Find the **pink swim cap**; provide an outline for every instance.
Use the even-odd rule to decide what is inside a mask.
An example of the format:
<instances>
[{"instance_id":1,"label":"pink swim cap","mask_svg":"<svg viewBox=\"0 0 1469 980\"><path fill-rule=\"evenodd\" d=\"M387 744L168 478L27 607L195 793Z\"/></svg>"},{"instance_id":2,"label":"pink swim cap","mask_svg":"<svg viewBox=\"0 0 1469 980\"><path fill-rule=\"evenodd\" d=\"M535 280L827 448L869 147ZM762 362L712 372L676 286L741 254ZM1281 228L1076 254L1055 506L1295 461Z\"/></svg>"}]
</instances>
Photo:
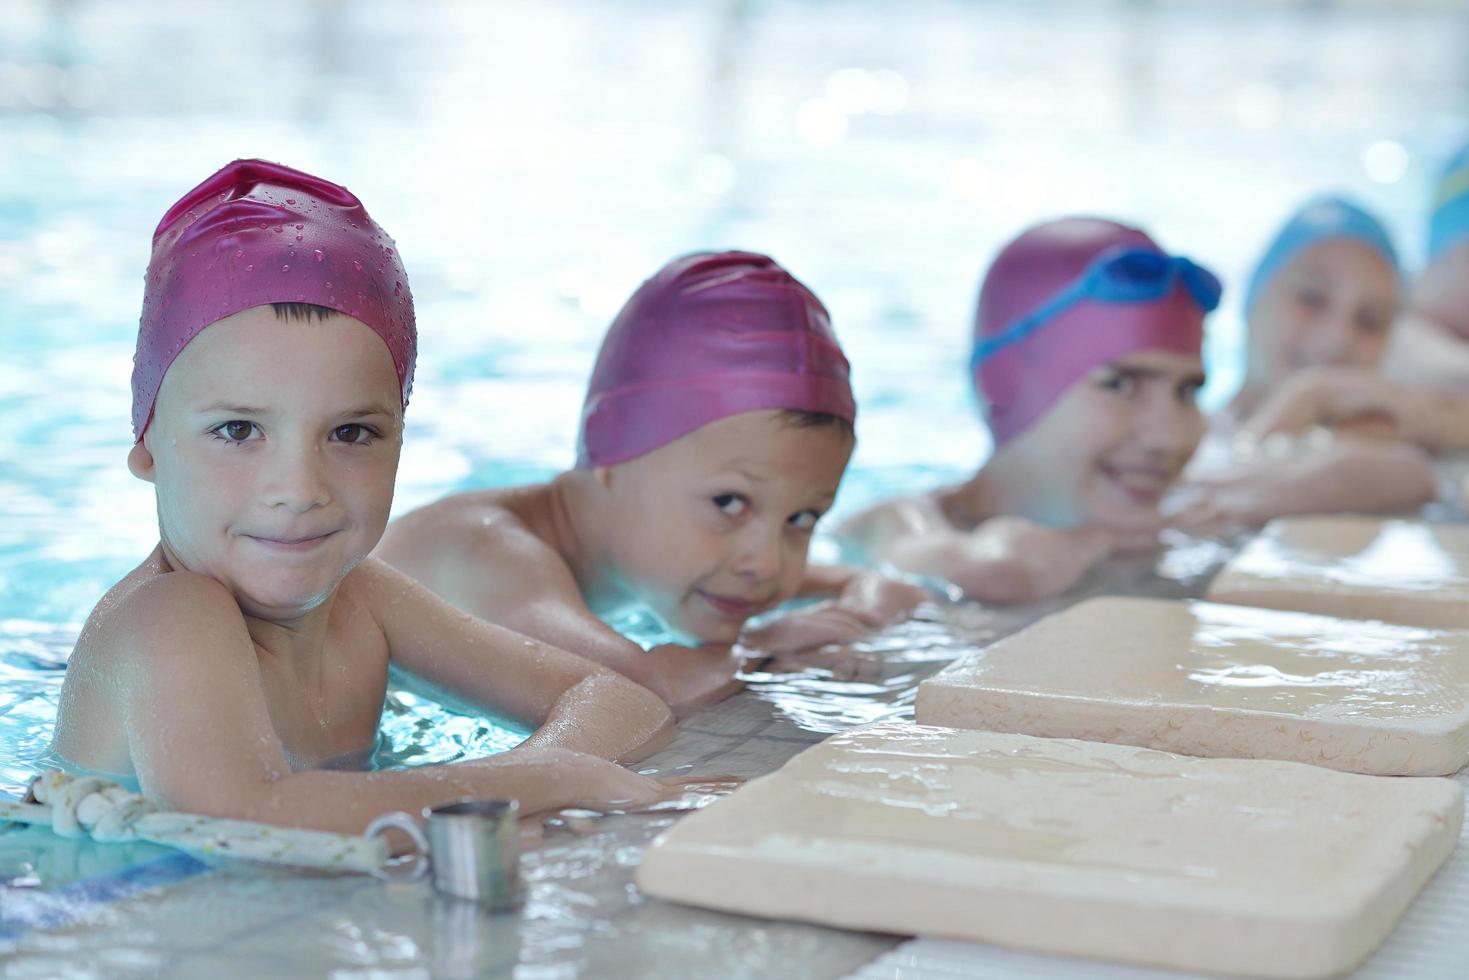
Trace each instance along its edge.
<instances>
[{"instance_id":1,"label":"pink swim cap","mask_svg":"<svg viewBox=\"0 0 1469 980\"><path fill-rule=\"evenodd\" d=\"M584 402L577 467L607 466L633 459L720 418L751 411L778 409L830 414L855 422L855 405L849 382L849 366L830 326L827 311L814 294L766 255L733 251L719 253L696 253L673 260L640 286L622 309L604 338Z\"/></svg>"},{"instance_id":2,"label":"pink swim cap","mask_svg":"<svg viewBox=\"0 0 1469 980\"><path fill-rule=\"evenodd\" d=\"M1070 386L1097 367L1142 349L1200 355L1205 311L1218 302L1216 279L1212 301L1206 308L1177 275L1163 294L1141 301L1105 300L1085 295L1047 317L1045 307L1070 288L1076 288L1103 253L1123 255L1139 252L1164 254L1144 231L1099 218L1075 217L1043 223L1025 231L1002 250L990 266L981 288L975 327L976 355L988 346L1001 345L978 363L971 374L997 448L1033 424ZM1038 312L1045 320L1011 342L999 339L1022 320ZM1212 275L1184 260L1167 258L1168 262L1184 263L1212 280Z\"/></svg>"},{"instance_id":3,"label":"pink swim cap","mask_svg":"<svg viewBox=\"0 0 1469 980\"><path fill-rule=\"evenodd\" d=\"M244 310L275 302L304 302L337 310L366 324L384 340L392 356L406 408L416 357L416 331L413 304L405 272L391 240L346 188L288 167L260 160L237 160L222 168L179 200L163 217L154 235L134 364L132 421L136 440L144 436L164 374L182 349L209 324Z\"/></svg>"}]
</instances>

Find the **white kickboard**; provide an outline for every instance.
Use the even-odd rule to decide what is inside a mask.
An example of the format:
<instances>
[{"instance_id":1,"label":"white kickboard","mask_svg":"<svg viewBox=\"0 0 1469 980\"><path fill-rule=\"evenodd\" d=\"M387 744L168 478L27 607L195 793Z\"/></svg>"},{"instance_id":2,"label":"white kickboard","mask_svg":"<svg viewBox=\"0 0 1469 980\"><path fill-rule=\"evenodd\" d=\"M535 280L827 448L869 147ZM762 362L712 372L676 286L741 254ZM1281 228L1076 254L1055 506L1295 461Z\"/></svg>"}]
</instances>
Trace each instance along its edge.
<instances>
[{"instance_id":1,"label":"white kickboard","mask_svg":"<svg viewBox=\"0 0 1469 980\"><path fill-rule=\"evenodd\" d=\"M960 659L920 685L915 711L918 723L1130 744L1200 756L1281 759L1376 775L1448 775L1469 764L1469 631L1438 630L1195 601L1107 597L1082 602Z\"/></svg>"},{"instance_id":2,"label":"white kickboard","mask_svg":"<svg viewBox=\"0 0 1469 980\"><path fill-rule=\"evenodd\" d=\"M1205 597L1215 601L1441 628L1469 628L1469 524L1450 524L1354 517L1307 517L1274 520L1216 575Z\"/></svg>"},{"instance_id":3,"label":"white kickboard","mask_svg":"<svg viewBox=\"0 0 1469 980\"><path fill-rule=\"evenodd\" d=\"M884 723L829 738L725 799L680 821L648 850L636 878L643 891L659 898L739 913L884 932L965 939L1046 952L1210 972L1271 977L1320 977L1348 970L1374 950L1456 844L1463 815L1463 788L1451 780L1374 778L1288 762L1202 759L1108 744Z\"/></svg>"}]
</instances>

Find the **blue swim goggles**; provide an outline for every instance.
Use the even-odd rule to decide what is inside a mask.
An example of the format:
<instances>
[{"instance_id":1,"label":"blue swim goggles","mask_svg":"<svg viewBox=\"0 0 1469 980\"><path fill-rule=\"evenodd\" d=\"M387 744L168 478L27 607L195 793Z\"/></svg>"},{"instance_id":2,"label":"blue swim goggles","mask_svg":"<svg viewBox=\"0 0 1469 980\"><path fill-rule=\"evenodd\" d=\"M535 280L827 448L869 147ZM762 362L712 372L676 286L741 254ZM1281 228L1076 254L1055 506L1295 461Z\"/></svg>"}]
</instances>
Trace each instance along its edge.
<instances>
[{"instance_id":1,"label":"blue swim goggles","mask_svg":"<svg viewBox=\"0 0 1469 980\"><path fill-rule=\"evenodd\" d=\"M1193 299L1207 313L1218 307L1223 287L1215 274L1187 258L1134 247L1119 247L1100 253L1075 280L1034 311L1018 320L1000 334L981 340L976 344L970 359L971 375L985 361L1004 349L1017 343L1074 305L1089 300L1107 303L1145 303L1164 298L1180 280Z\"/></svg>"}]
</instances>

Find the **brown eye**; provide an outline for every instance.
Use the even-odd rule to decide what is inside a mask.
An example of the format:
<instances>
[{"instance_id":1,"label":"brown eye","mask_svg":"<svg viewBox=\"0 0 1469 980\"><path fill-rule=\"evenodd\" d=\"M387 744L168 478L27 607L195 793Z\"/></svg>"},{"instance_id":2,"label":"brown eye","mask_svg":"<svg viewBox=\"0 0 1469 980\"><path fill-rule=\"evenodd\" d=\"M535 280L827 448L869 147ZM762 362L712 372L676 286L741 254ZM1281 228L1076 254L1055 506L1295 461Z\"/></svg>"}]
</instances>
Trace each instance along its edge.
<instances>
[{"instance_id":1,"label":"brown eye","mask_svg":"<svg viewBox=\"0 0 1469 980\"><path fill-rule=\"evenodd\" d=\"M340 426L333 430L333 438L337 441L352 444L363 444L367 442L376 434L366 426L359 424L353 423Z\"/></svg>"},{"instance_id":2,"label":"brown eye","mask_svg":"<svg viewBox=\"0 0 1469 980\"><path fill-rule=\"evenodd\" d=\"M242 442L248 440L256 427L253 423L241 420L230 420L217 427L215 431L231 442Z\"/></svg>"}]
</instances>

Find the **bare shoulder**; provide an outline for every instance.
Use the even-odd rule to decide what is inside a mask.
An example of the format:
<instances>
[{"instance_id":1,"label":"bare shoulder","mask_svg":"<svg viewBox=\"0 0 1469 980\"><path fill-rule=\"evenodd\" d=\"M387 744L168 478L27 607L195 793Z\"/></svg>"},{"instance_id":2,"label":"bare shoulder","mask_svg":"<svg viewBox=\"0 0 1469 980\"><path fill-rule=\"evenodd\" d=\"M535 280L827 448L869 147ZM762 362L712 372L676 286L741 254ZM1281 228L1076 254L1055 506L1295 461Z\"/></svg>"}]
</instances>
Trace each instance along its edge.
<instances>
[{"instance_id":1,"label":"bare shoulder","mask_svg":"<svg viewBox=\"0 0 1469 980\"><path fill-rule=\"evenodd\" d=\"M430 578L435 567L475 562L501 551L513 554L540 541L530 527L537 509L544 506L545 485L454 494L403 515L389 524L374 555L418 578Z\"/></svg>"},{"instance_id":2,"label":"bare shoulder","mask_svg":"<svg viewBox=\"0 0 1469 980\"><path fill-rule=\"evenodd\" d=\"M99 602L84 628L74 655L106 661L126 657L166 656L180 648L194 650L216 637L249 638L242 611L230 591L216 579L186 571L177 570L126 578Z\"/></svg>"},{"instance_id":3,"label":"bare shoulder","mask_svg":"<svg viewBox=\"0 0 1469 980\"><path fill-rule=\"evenodd\" d=\"M227 588L213 579L185 571L166 570L155 554L113 587L99 602L85 622L70 659L60 698L54 746L67 759L105 771L129 772L125 702L136 681L152 672L186 670L207 660L207 651L253 650L241 610Z\"/></svg>"}]
</instances>

